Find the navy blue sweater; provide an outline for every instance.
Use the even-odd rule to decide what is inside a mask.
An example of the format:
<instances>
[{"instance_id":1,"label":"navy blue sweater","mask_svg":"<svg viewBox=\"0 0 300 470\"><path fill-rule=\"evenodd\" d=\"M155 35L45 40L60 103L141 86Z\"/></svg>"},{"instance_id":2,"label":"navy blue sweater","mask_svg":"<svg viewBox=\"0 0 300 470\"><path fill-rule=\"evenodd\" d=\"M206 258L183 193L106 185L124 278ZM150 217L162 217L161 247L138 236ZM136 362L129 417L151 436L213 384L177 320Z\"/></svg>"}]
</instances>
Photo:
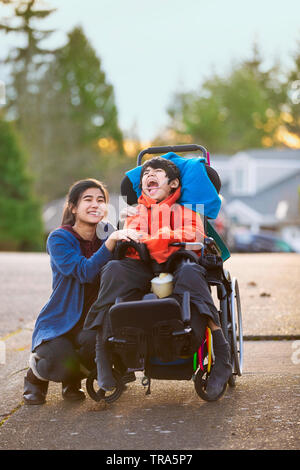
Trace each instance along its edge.
<instances>
[{"instance_id":1,"label":"navy blue sweater","mask_svg":"<svg viewBox=\"0 0 300 470\"><path fill-rule=\"evenodd\" d=\"M50 256L50 261L52 272L52 293L48 301L41 311L36 321L32 339L32 351L43 342L58 337L72 329L80 319L83 310L85 289L84 284L91 283L100 272L103 265L112 258L112 253L105 247L104 240L101 246L89 259L82 255L82 253L79 240L70 231L60 228L53 231L49 236L47 242L47 251Z\"/></svg>"}]
</instances>

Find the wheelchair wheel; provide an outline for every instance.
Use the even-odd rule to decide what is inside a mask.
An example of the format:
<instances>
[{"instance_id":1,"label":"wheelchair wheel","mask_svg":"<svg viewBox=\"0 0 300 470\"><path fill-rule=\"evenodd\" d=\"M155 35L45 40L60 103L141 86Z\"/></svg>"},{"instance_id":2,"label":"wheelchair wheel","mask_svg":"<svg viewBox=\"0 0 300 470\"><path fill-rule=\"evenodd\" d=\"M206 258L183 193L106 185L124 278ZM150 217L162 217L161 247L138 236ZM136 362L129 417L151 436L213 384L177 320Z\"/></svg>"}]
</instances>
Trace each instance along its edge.
<instances>
[{"instance_id":1,"label":"wheelchair wheel","mask_svg":"<svg viewBox=\"0 0 300 470\"><path fill-rule=\"evenodd\" d=\"M98 402L103 400L107 403L111 403L117 400L121 395L124 389L124 383L123 385L122 377L119 372L115 369L113 369L113 375L116 381L116 386L114 390L110 392L105 392L97 386L97 370L95 367L90 373L86 381L86 389L89 395L94 401Z\"/></svg>"},{"instance_id":2,"label":"wheelchair wheel","mask_svg":"<svg viewBox=\"0 0 300 470\"><path fill-rule=\"evenodd\" d=\"M232 339L231 344L233 353L234 365L234 373L240 376L242 375L243 361L243 340L242 319L241 304L240 299L238 282L236 278L233 278L231 282L232 292L229 299L230 314L231 320L231 324L229 328L229 333Z\"/></svg>"},{"instance_id":3,"label":"wheelchair wheel","mask_svg":"<svg viewBox=\"0 0 300 470\"><path fill-rule=\"evenodd\" d=\"M216 401L222 397L223 396L225 392L227 387L227 383L225 384L223 389L221 393L215 398L213 399L209 398L208 394L206 392L206 386L209 375L207 371L207 365L204 365L203 370L200 367L194 377L194 383L195 389L197 393L203 400L208 401Z\"/></svg>"}]
</instances>

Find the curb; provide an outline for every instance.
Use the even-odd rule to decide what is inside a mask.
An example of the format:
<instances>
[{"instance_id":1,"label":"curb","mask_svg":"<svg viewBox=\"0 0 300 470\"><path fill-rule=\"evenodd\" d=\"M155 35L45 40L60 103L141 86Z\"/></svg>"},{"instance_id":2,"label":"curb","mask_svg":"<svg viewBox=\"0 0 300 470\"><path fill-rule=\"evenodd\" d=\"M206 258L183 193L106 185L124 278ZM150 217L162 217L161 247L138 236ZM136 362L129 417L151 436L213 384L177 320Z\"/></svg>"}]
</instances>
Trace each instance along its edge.
<instances>
[{"instance_id":1,"label":"curb","mask_svg":"<svg viewBox=\"0 0 300 470\"><path fill-rule=\"evenodd\" d=\"M289 341L300 340L300 335L244 335L243 338L244 341Z\"/></svg>"}]
</instances>

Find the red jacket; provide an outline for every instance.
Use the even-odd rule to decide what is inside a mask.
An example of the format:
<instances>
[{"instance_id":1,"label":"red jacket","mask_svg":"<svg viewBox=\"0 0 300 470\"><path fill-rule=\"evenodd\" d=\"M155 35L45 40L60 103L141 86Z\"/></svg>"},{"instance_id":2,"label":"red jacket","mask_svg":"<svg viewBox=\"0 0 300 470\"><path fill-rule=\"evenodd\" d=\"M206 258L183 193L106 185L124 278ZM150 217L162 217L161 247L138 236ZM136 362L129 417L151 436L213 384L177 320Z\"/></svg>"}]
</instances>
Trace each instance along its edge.
<instances>
[{"instance_id":1,"label":"red jacket","mask_svg":"<svg viewBox=\"0 0 300 470\"><path fill-rule=\"evenodd\" d=\"M180 187L167 198L159 203L142 193L138 200L138 214L127 218L125 224L124 228L134 229L142 233L141 241L147 245L151 257L159 263L165 262L171 254L179 250L181 248L169 246L173 242L187 241L192 242L203 242L204 234L204 230L201 218L199 214L186 207L176 203L180 196ZM131 247L125 255L132 258L139 259L139 254Z\"/></svg>"}]
</instances>

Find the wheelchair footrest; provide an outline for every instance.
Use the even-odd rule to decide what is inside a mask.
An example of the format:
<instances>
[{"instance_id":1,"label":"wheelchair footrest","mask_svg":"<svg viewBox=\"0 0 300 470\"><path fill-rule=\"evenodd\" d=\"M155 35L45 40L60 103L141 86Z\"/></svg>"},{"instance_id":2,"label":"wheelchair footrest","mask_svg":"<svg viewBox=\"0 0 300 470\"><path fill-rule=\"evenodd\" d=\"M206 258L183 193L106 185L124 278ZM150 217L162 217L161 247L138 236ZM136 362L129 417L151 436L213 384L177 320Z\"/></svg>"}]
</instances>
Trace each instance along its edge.
<instances>
[{"instance_id":1,"label":"wheelchair footrest","mask_svg":"<svg viewBox=\"0 0 300 470\"><path fill-rule=\"evenodd\" d=\"M166 363L161 361L157 358L152 357L147 362L145 370L145 374L149 377L154 379L177 380L190 380L193 375L193 356L187 358L177 358L175 361Z\"/></svg>"},{"instance_id":2,"label":"wheelchair footrest","mask_svg":"<svg viewBox=\"0 0 300 470\"><path fill-rule=\"evenodd\" d=\"M139 328L129 327L121 327L115 330L115 335L109 338L108 341L113 347L114 352L121 356L124 363L128 368L137 369L142 367L144 363L144 360L147 354L147 338L144 330Z\"/></svg>"}]
</instances>

